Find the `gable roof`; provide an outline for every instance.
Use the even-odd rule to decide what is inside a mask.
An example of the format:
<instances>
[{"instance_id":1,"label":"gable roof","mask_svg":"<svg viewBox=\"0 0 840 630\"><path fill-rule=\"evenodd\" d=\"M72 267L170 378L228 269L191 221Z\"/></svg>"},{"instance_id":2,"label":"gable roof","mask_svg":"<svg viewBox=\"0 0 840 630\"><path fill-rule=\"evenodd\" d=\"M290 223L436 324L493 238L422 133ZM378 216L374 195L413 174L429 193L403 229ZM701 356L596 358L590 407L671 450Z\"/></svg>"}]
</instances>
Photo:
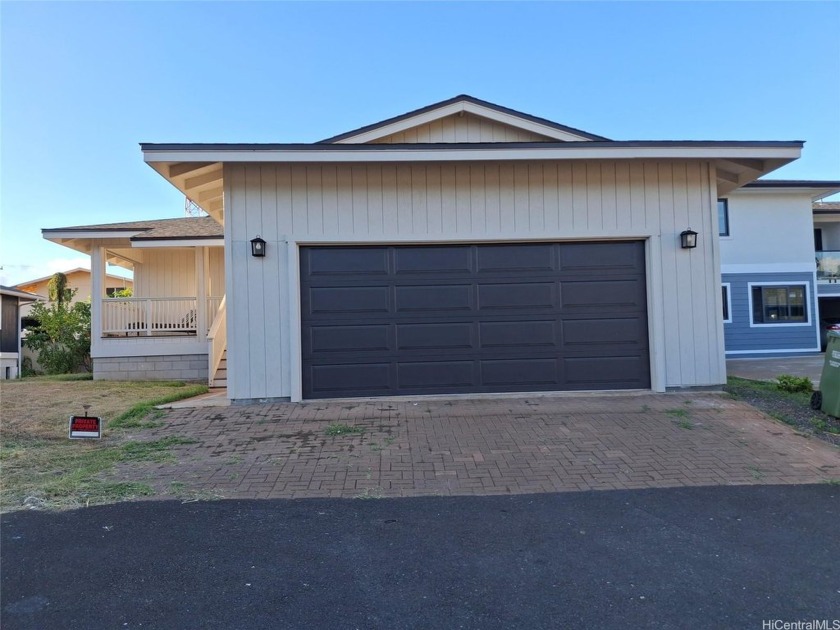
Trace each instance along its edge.
<instances>
[{"instance_id":1,"label":"gable roof","mask_svg":"<svg viewBox=\"0 0 840 630\"><path fill-rule=\"evenodd\" d=\"M545 136L548 140L599 141L609 141L609 139L545 119L462 94L452 98L375 123L322 140L315 144L356 143L363 143L372 141L412 127L462 112L467 112Z\"/></svg>"}]
</instances>

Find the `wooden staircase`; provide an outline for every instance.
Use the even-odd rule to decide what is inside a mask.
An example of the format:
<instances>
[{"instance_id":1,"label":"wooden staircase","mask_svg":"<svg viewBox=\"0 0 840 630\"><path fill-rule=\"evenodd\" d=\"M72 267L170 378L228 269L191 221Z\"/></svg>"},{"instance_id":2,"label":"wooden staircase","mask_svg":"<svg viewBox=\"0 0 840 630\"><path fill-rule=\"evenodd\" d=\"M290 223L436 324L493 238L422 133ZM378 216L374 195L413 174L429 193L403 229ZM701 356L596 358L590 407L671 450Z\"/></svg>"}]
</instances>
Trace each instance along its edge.
<instances>
[{"instance_id":1,"label":"wooden staircase","mask_svg":"<svg viewBox=\"0 0 840 630\"><path fill-rule=\"evenodd\" d=\"M211 387L216 388L227 388L227 365L226 348L223 352L220 362L212 381Z\"/></svg>"}]
</instances>

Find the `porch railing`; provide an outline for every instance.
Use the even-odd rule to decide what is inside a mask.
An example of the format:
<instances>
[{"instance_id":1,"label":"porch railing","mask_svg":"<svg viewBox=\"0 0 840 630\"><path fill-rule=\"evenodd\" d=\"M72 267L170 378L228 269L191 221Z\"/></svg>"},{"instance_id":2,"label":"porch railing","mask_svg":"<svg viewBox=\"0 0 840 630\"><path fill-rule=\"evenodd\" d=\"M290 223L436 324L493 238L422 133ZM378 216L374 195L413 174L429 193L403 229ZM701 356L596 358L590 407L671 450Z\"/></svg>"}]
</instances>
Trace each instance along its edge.
<instances>
[{"instance_id":1,"label":"porch railing","mask_svg":"<svg viewBox=\"0 0 840 630\"><path fill-rule=\"evenodd\" d=\"M181 334L197 334L197 297L132 297L130 298L106 298L102 300L102 334L106 336L147 336ZM211 322L221 302L222 297L208 297L206 306L208 315L207 320Z\"/></svg>"},{"instance_id":2,"label":"porch railing","mask_svg":"<svg viewBox=\"0 0 840 630\"><path fill-rule=\"evenodd\" d=\"M817 281L823 283L840 283L840 251L816 251L817 275Z\"/></svg>"}]
</instances>

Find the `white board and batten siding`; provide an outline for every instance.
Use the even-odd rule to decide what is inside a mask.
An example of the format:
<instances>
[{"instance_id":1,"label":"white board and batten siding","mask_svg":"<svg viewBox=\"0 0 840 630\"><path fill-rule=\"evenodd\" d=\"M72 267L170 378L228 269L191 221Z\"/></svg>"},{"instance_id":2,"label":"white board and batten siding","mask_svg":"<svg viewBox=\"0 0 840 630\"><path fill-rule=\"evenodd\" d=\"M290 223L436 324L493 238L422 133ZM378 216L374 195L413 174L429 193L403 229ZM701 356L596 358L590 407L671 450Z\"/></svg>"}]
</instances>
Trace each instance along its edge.
<instances>
[{"instance_id":1,"label":"white board and batten siding","mask_svg":"<svg viewBox=\"0 0 840 630\"><path fill-rule=\"evenodd\" d=\"M461 115L453 115L421 125L372 141L373 144L422 143L476 143L499 142L539 142L552 141L554 139L525 130L520 129L468 113Z\"/></svg>"},{"instance_id":2,"label":"white board and batten siding","mask_svg":"<svg viewBox=\"0 0 840 630\"><path fill-rule=\"evenodd\" d=\"M178 248L164 249L147 249L143 262L135 268L135 280L134 295L140 297L193 297L197 296L196 279L196 254L194 248ZM224 258L223 247L208 247L206 264L207 295L223 296L225 287Z\"/></svg>"},{"instance_id":3,"label":"white board and batten siding","mask_svg":"<svg viewBox=\"0 0 840 630\"><path fill-rule=\"evenodd\" d=\"M652 388L720 385L725 382L714 168L704 161L596 161L514 163L310 165L266 164L229 164L225 166L225 206L228 217L225 242L228 295L229 397L235 399L300 398L300 336L298 246L311 244L554 241L585 239L645 239L646 245ZM680 250L678 234L689 226L701 234L695 250ZM258 234L267 241L267 255L263 259L251 257L249 241Z\"/></svg>"}]
</instances>

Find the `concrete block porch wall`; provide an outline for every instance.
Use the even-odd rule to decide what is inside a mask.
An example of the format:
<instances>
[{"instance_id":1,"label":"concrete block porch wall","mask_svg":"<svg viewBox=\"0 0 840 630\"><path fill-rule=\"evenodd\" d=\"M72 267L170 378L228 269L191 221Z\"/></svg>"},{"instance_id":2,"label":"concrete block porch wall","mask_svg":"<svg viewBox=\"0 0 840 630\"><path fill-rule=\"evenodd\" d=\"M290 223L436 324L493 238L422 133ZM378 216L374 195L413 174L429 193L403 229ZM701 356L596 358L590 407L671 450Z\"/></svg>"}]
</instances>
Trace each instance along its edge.
<instances>
[{"instance_id":1,"label":"concrete block porch wall","mask_svg":"<svg viewBox=\"0 0 840 630\"><path fill-rule=\"evenodd\" d=\"M208 379L208 356L204 354L183 354L179 355L163 355L139 357L104 357L93 359L94 379L99 380L167 380L200 381L206 383Z\"/></svg>"}]
</instances>

